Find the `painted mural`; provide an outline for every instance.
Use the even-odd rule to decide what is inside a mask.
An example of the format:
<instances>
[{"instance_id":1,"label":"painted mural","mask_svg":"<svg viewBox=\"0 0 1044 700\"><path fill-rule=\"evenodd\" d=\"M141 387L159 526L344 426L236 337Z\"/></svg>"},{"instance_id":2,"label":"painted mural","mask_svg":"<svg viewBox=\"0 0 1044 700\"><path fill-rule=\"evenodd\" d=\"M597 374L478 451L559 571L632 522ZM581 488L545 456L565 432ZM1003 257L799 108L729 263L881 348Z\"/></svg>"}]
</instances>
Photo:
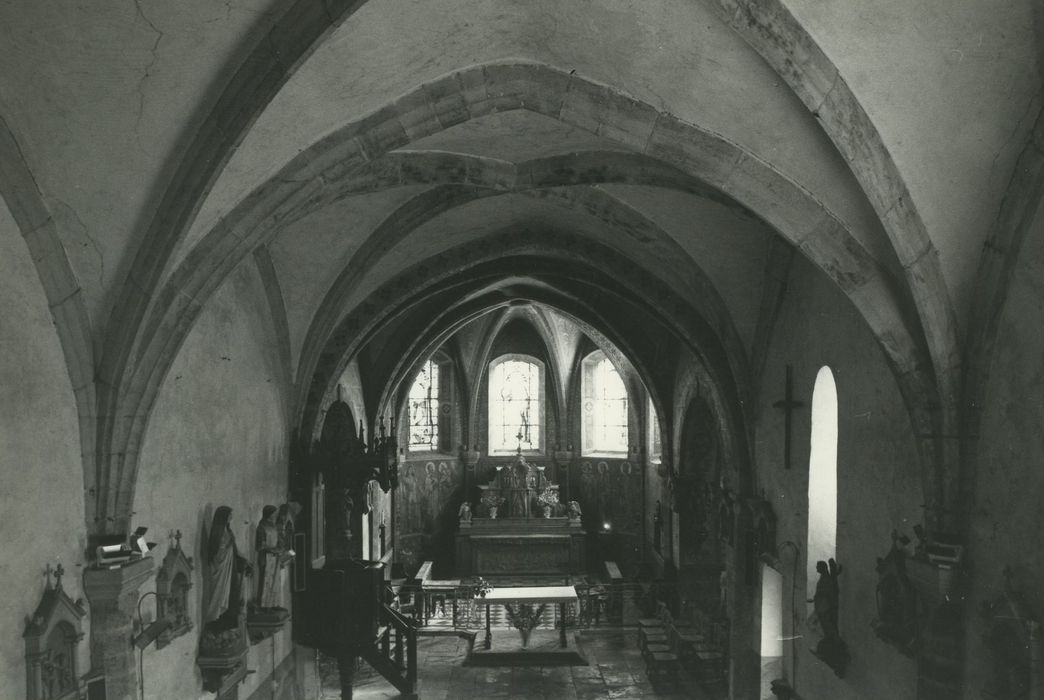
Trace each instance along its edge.
<instances>
[{"instance_id":1,"label":"painted mural","mask_svg":"<svg viewBox=\"0 0 1044 700\"><path fill-rule=\"evenodd\" d=\"M444 564L451 564L457 510L463 497L463 476L461 464L452 458L432 460L408 460L400 466L398 487L395 491L395 506L396 557L408 570L429 559Z\"/></svg>"},{"instance_id":2,"label":"painted mural","mask_svg":"<svg viewBox=\"0 0 1044 700\"><path fill-rule=\"evenodd\" d=\"M600 459L585 459L575 463L570 469L570 497L579 501L582 508L585 528L590 533L600 533L611 538L612 545L600 548L604 555L615 559L626 573L630 572L639 562L643 532L642 471L641 466L626 460Z\"/></svg>"}]
</instances>

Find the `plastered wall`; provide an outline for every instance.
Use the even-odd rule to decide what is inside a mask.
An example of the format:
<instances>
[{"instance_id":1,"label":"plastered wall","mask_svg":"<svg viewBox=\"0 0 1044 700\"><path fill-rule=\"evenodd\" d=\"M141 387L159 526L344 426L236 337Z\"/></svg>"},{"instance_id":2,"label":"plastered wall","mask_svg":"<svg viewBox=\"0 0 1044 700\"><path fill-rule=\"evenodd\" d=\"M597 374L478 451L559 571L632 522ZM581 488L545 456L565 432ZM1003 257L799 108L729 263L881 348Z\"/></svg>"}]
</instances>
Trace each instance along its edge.
<instances>
[{"instance_id":1,"label":"plastered wall","mask_svg":"<svg viewBox=\"0 0 1044 700\"><path fill-rule=\"evenodd\" d=\"M1027 234L1002 315L982 407L976 479L967 558L969 576L966 582L965 698L976 698L998 660L991 655L983 641L985 626L978 613L983 602L996 600L1003 592L1005 567L1011 567L1014 589L1024 594L1028 612L1039 620L1044 619L1044 594L1039 583L1044 575L1044 558L1040 554L1040 543L1044 533L1044 442L1040 425L1044 424L1044 309L1040 303L1044 292L1044 213L1039 208L1031 231Z\"/></svg>"},{"instance_id":2,"label":"plastered wall","mask_svg":"<svg viewBox=\"0 0 1044 700\"><path fill-rule=\"evenodd\" d=\"M46 585L45 568L59 560L66 572L62 587L74 600L83 596L81 583L86 543L79 429L72 387L44 292L27 248L5 205L0 199L0 509L3 556L0 561L0 630L0 698L23 698L26 691L23 633L26 617L34 612ZM82 675L89 667L88 645L90 618L85 618L85 639L80 645L77 672Z\"/></svg>"},{"instance_id":3,"label":"plastered wall","mask_svg":"<svg viewBox=\"0 0 1044 700\"><path fill-rule=\"evenodd\" d=\"M783 562L783 627L784 643L784 672L802 698L817 699L899 700L916 697L916 663L877 639L870 625L876 612L876 558L888 553L893 528L913 538L912 525L921 522L922 495L918 459L909 417L884 356L849 303L821 274L802 258L795 257L784 301L775 329L755 411L755 489L771 502L778 520L779 559ZM838 395L838 502L837 561L845 568L840 578L840 631L851 652L851 662L842 680L809 652L812 637L807 638L806 571L810 410L816 374L824 364L833 369ZM771 404L784 397L785 367L793 366L794 397L805 404L793 414L791 470L784 470L784 414ZM746 591L758 602L761 596L757 584ZM756 651L760 640L756 634L751 637L751 648ZM755 609L756 625L761 613Z\"/></svg>"},{"instance_id":4,"label":"plastered wall","mask_svg":"<svg viewBox=\"0 0 1044 700\"><path fill-rule=\"evenodd\" d=\"M200 612L205 589L203 544L215 509L223 504L233 508L232 527L240 553L254 562L254 533L263 505L283 503L286 492L287 434L274 337L259 277L252 265L243 265L210 300L166 378L149 421L141 455L134 522L149 527L149 534L160 544L154 552L158 566L167 550L167 532L180 528L186 554L193 557L196 567L190 603L195 629L161 650L150 646L144 653L143 664L146 698L214 697L203 692L195 659L201 625ZM292 646L288 629L250 648L247 667L254 671L240 687L240 697L249 697L284 659ZM287 570L281 576L284 606L290 608ZM154 613L151 595L141 606L148 617ZM248 579L249 598L253 596L257 581ZM154 590L152 580L141 591Z\"/></svg>"}]
</instances>

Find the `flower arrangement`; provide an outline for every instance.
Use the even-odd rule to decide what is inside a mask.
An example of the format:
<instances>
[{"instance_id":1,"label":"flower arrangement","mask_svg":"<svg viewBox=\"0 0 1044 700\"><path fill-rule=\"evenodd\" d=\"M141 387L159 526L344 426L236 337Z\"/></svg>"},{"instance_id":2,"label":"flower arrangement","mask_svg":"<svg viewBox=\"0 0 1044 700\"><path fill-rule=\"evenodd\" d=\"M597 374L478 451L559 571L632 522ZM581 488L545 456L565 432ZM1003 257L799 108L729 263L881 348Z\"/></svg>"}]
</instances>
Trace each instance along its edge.
<instances>
[{"instance_id":1,"label":"flower arrangement","mask_svg":"<svg viewBox=\"0 0 1044 700\"><path fill-rule=\"evenodd\" d=\"M480 500L482 504L486 506L489 509L496 508L505 502L506 498L499 496L496 492L486 491L482 496Z\"/></svg>"},{"instance_id":2,"label":"flower arrangement","mask_svg":"<svg viewBox=\"0 0 1044 700\"><path fill-rule=\"evenodd\" d=\"M557 489L555 489L548 487L537 496L537 500L540 505L546 507L552 506L559 503L559 497Z\"/></svg>"},{"instance_id":3,"label":"flower arrangement","mask_svg":"<svg viewBox=\"0 0 1044 700\"><path fill-rule=\"evenodd\" d=\"M478 597L485 598L488 593L493 590L493 585L482 577L478 577L476 581L471 586L472 597Z\"/></svg>"},{"instance_id":4,"label":"flower arrangement","mask_svg":"<svg viewBox=\"0 0 1044 700\"><path fill-rule=\"evenodd\" d=\"M523 632L529 632L538 625L541 617L546 607L546 604L541 604L535 608L532 604L525 603L521 603L514 607L509 604L504 605L509 623L517 629Z\"/></svg>"}]
</instances>

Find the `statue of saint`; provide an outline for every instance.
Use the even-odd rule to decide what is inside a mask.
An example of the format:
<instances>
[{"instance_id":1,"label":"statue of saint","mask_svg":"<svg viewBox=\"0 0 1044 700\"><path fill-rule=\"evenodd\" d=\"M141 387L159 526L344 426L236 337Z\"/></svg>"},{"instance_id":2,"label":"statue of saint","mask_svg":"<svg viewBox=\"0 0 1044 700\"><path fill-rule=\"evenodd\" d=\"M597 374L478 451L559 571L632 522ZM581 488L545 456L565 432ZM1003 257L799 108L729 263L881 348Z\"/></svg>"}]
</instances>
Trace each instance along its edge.
<instances>
[{"instance_id":1,"label":"statue of saint","mask_svg":"<svg viewBox=\"0 0 1044 700\"><path fill-rule=\"evenodd\" d=\"M207 576L207 596L203 616L204 623L211 631L216 632L233 629L237 626L242 605L242 577L252 575L252 569L246 559L239 554L230 525L231 507L221 506L215 511L208 540L207 553L209 568Z\"/></svg>"},{"instance_id":2,"label":"statue of saint","mask_svg":"<svg viewBox=\"0 0 1044 700\"><path fill-rule=\"evenodd\" d=\"M354 506L354 502L349 488L342 488L340 495L340 513L343 536L348 539L352 537L351 525Z\"/></svg>"},{"instance_id":3,"label":"statue of saint","mask_svg":"<svg viewBox=\"0 0 1044 700\"><path fill-rule=\"evenodd\" d=\"M816 568L820 577L817 583L813 599L814 611L823 631L824 639L834 639L839 638L838 620L839 616L839 590L838 579L842 569L832 557L829 562L817 561Z\"/></svg>"},{"instance_id":4,"label":"statue of saint","mask_svg":"<svg viewBox=\"0 0 1044 700\"><path fill-rule=\"evenodd\" d=\"M255 546L257 552L258 574L258 584L257 595L255 603L258 608L265 610L276 607L277 598L276 583L280 557L279 540L279 530L276 525L277 508L271 505L267 505L263 507L262 516L256 531Z\"/></svg>"},{"instance_id":5,"label":"statue of saint","mask_svg":"<svg viewBox=\"0 0 1044 700\"><path fill-rule=\"evenodd\" d=\"M569 518L573 520L579 520L582 514L581 508L577 500L571 500L568 505L568 512Z\"/></svg>"},{"instance_id":6,"label":"statue of saint","mask_svg":"<svg viewBox=\"0 0 1044 700\"><path fill-rule=\"evenodd\" d=\"M839 593L838 578L843 568L831 557L828 562L818 561L816 567L820 576L813 599L814 614L824 635L816 645L813 653L831 667L838 677L843 677L850 659L846 644L842 639L839 632Z\"/></svg>"},{"instance_id":7,"label":"statue of saint","mask_svg":"<svg viewBox=\"0 0 1044 700\"><path fill-rule=\"evenodd\" d=\"M472 519L472 513L470 504L468 501L464 501L461 505L458 511L458 515L460 522L470 523Z\"/></svg>"},{"instance_id":8,"label":"statue of saint","mask_svg":"<svg viewBox=\"0 0 1044 700\"><path fill-rule=\"evenodd\" d=\"M527 469L524 465L520 465L512 470L511 481L511 490L510 515L513 517L527 517L529 513L529 491L527 487Z\"/></svg>"}]
</instances>

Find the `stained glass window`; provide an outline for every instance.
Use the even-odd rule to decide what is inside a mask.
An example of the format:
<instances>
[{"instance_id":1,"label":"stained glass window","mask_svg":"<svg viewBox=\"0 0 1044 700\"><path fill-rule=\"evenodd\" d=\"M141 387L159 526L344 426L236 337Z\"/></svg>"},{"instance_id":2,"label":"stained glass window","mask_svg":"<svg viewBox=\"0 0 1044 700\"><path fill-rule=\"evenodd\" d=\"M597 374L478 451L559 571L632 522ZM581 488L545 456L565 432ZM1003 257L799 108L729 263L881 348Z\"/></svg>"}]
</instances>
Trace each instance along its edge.
<instances>
[{"instance_id":1,"label":"stained glass window","mask_svg":"<svg viewBox=\"0 0 1044 700\"><path fill-rule=\"evenodd\" d=\"M595 351L584 360L582 377L583 387L583 453L627 454L629 445L628 430L628 397L625 385L616 368L603 351Z\"/></svg>"},{"instance_id":2,"label":"stained glass window","mask_svg":"<svg viewBox=\"0 0 1044 700\"><path fill-rule=\"evenodd\" d=\"M439 365L430 359L421 368L408 396L409 410L409 450L414 451L437 451L439 436L438 410L439 404Z\"/></svg>"},{"instance_id":3,"label":"stained glass window","mask_svg":"<svg viewBox=\"0 0 1044 700\"><path fill-rule=\"evenodd\" d=\"M507 454L515 452L520 446L523 451L541 450L542 397L543 365L536 360L522 356L512 355L499 358L491 363L489 375L489 441L491 454Z\"/></svg>"}]
</instances>

